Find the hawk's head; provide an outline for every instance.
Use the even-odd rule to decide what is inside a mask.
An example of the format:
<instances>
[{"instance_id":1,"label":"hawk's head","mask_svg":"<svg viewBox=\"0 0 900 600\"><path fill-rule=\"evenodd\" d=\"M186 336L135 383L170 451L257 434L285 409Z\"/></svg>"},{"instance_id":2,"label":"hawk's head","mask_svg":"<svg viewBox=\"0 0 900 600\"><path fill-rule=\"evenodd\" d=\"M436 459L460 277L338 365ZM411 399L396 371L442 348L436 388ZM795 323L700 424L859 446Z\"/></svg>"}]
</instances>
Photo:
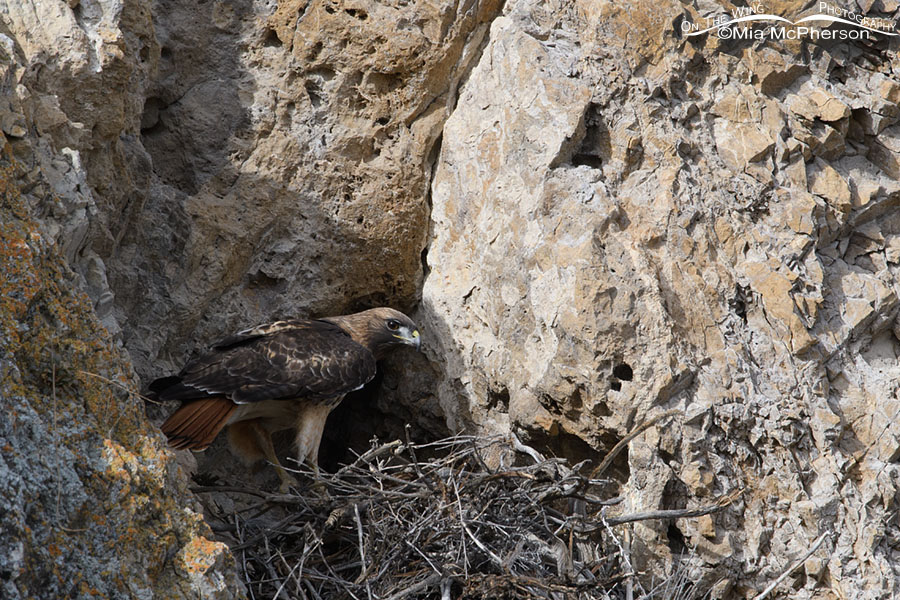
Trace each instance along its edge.
<instances>
[{"instance_id":1,"label":"hawk's head","mask_svg":"<svg viewBox=\"0 0 900 600\"><path fill-rule=\"evenodd\" d=\"M349 333L359 343L367 347L379 359L384 357L393 350L403 346L412 346L419 350L421 346L421 340L419 332L414 322L403 313L388 307L381 307L342 317L325 319L336 323Z\"/></svg>"}]
</instances>

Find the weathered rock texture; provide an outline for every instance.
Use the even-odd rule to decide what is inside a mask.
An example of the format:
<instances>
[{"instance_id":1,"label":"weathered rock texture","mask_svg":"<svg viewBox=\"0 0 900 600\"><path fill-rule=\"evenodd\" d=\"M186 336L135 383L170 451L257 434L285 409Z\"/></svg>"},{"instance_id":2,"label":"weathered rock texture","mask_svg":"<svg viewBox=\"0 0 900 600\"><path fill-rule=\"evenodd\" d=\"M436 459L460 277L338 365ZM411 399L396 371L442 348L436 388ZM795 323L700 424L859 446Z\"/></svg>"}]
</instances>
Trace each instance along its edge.
<instances>
[{"instance_id":1,"label":"weathered rock texture","mask_svg":"<svg viewBox=\"0 0 900 600\"><path fill-rule=\"evenodd\" d=\"M98 323L87 296L73 290L74 275L31 217L16 188L15 172L6 161L0 176L0 384L0 522L0 595L4 598L233 598L243 589L233 575L233 559L224 544L211 540L211 532L194 508L195 502L164 448L163 438L147 423L129 362Z\"/></svg>"},{"instance_id":2,"label":"weathered rock texture","mask_svg":"<svg viewBox=\"0 0 900 600\"><path fill-rule=\"evenodd\" d=\"M192 350L236 328L276 317L337 313L380 303L412 308L421 289L428 214L427 198L435 145L458 88L501 4L497 1L362 3L344 6L333 2L223 2L0 0L1 129L16 163L8 178L23 193L23 219L32 218L47 252L60 251L93 301L97 320L124 345L144 379L175 370ZM207 596L218 591L206 578L228 589L227 555L214 545L197 559L216 558L186 574L198 578L193 588L183 581L137 581L132 594L178 597L171 585L184 585L184 595ZM140 536L163 538L165 565L172 565L170 530L186 545L199 534L185 525L141 523ZM171 503L164 490L169 467L163 455L135 458L135 469L157 469L154 491ZM27 581L42 574L32 565L52 566L52 557L43 556L26 569L11 570L26 592L57 596L56 587L36 592ZM116 542L86 534L78 547L85 556L106 556L90 546ZM108 441L135 453L135 441L112 429ZM29 492L54 497L57 481L46 477ZM95 321L68 336L102 340ZM90 442L101 455L105 438L94 436L75 455L88 457ZM81 372L75 357L61 356L59 370ZM55 413L34 402L35 418L47 423ZM100 509L117 500L84 495ZM141 502L142 493L122 494L122 502ZM98 570L75 561L72 565L99 577ZM21 461L9 471L18 477L28 463ZM123 396L109 405L128 402L132 412L134 397ZM52 461L71 461L67 454L53 452ZM127 566L146 557L136 549ZM96 588L113 596L114 588Z\"/></svg>"},{"instance_id":3,"label":"weathered rock texture","mask_svg":"<svg viewBox=\"0 0 900 600\"><path fill-rule=\"evenodd\" d=\"M40 152L20 158L53 172L52 188L67 204L49 215L48 226L89 286L105 326L122 335L142 375L177 366L186 355L188 341L208 341L229 329L278 316L336 313L373 304L413 305L421 286L431 154L461 79L500 6L498 1L363 3L351 6L325 1L279 3L254 2L131 2L67 3L56 1L9 3L2 17L10 33L9 49L26 69L8 82L7 129L33 124Z\"/></svg>"},{"instance_id":4,"label":"weathered rock texture","mask_svg":"<svg viewBox=\"0 0 900 600\"><path fill-rule=\"evenodd\" d=\"M681 410L671 422L636 439L618 473L630 510L693 506L740 487L746 491L737 505L714 517L634 526L633 561L640 571L662 573L687 547L699 582L721 598L754 596L825 531L832 535L777 591L791 598L884 598L900 594L898 337L900 241L900 70L897 42L875 35L872 41L724 41L713 35L683 38L680 25L734 9L726 3L487 0L385 2L338 0L232 2L0 0L2 83L0 126L19 165L11 175L38 227L40 253L55 243L90 296L98 319L123 342L143 378L174 370L193 349L241 326L288 315L335 313L385 303L418 311L430 362L388 367L378 405L427 429L514 431L571 458L597 458L638 423L666 409ZM43 399L30 414L52 436L46 368L77 378L79 358L66 353L32 377ZM104 440L133 453L150 442L94 432L74 454L102 458ZM766 10L794 20L806 15L794 3L769 2ZM892 1L859 2L873 15L897 10ZM56 498L56 478L45 475L41 497ZM63 453L45 451L49 466L71 463ZM50 322L72 340L83 335Z\"/></svg>"},{"instance_id":5,"label":"weathered rock texture","mask_svg":"<svg viewBox=\"0 0 900 600\"><path fill-rule=\"evenodd\" d=\"M778 589L790 598L886 598L900 595L900 437L898 279L898 101L900 66L896 42L747 43L680 36L681 20L698 21L716 7L667 2L544 2L510 1L490 31L490 42L460 93L458 105L446 124L433 184L433 232L421 312L431 335L442 341L429 355L443 370L437 386L452 427L514 430L584 458L601 453L636 424L666 409L681 409L671 425L648 432L630 445L625 511L694 506L741 487L746 492L733 508L717 516L635 526L634 566L657 573L683 550L696 553L699 579L714 587L714 598L755 595L827 531L828 541ZM793 20L806 15L785 3L777 12Z\"/></svg>"},{"instance_id":6,"label":"weathered rock texture","mask_svg":"<svg viewBox=\"0 0 900 600\"><path fill-rule=\"evenodd\" d=\"M178 366L192 343L207 342L235 328L281 316L336 314L367 306L391 303L407 309L414 304L422 279L421 257L427 230L428 159L453 99L454 88L487 30L489 18L499 9L496 1L456 3L337 3L322 1L270 3L192 3L161 1L152 8L161 58L142 115L140 138L153 169L141 208L119 225L118 247L96 250L106 260L117 322L123 323L125 341L143 375Z\"/></svg>"},{"instance_id":7,"label":"weathered rock texture","mask_svg":"<svg viewBox=\"0 0 900 600\"><path fill-rule=\"evenodd\" d=\"M140 184L138 166L143 152L135 138L147 77L158 53L147 6L136 3L58 3L0 2L0 145L2 152L0 183L0 454L0 595L4 598L197 598L231 598L241 595L243 587L234 574L233 558L223 543L215 542L159 433L147 422L129 357L101 325L98 316L114 331L117 325L108 318L113 304L102 260L87 245L91 239L99 252L114 247L110 224L123 219ZM93 294L93 305L82 289Z\"/></svg>"}]
</instances>

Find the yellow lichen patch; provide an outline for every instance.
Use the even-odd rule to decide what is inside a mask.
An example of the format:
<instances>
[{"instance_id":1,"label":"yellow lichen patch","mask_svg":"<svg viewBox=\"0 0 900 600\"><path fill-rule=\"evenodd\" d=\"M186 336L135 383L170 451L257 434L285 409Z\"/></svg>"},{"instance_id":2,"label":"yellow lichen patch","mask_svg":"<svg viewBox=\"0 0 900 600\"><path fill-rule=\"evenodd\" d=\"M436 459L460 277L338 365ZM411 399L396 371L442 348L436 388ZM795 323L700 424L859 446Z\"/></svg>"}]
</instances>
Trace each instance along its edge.
<instances>
[{"instance_id":1,"label":"yellow lichen patch","mask_svg":"<svg viewBox=\"0 0 900 600\"><path fill-rule=\"evenodd\" d=\"M209 540L199 536L193 538L189 543L185 545L179 553L177 558L184 570L193 577L204 574L218 560L222 553L227 551L227 546L222 543Z\"/></svg>"},{"instance_id":2,"label":"yellow lichen patch","mask_svg":"<svg viewBox=\"0 0 900 600\"><path fill-rule=\"evenodd\" d=\"M80 592L82 597L89 597L87 596L96 597L102 597L104 593L90 586L85 582L80 583Z\"/></svg>"},{"instance_id":3,"label":"yellow lichen patch","mask_svg":"<svg viewBox=\"0 0 900 600\"><path fill-rule=\"evenodd\" d=\"M163 446L156 440L152 438L143 436L136 451L139 461L143 468L143 473L146 484L156 487L162 487L165 483L165 477L171 455L167 453Z\"/></svg>"},{"instance_id":4,"label":"yellow lichen patch","mask_svg":"<svg viewBox=\"0 0 900 600\"><path fill-rule=\"evenodd\" d=\"M169 473L168 453L146 419L128 359L98 322L88 297L76 290L75 277L50 239L42 237L11 180L11 168L0 167L0 348L10 360L0 379L0 397L14 399L4 407L14 437L18 420L36 426L20 428L23 438L0 447L5 456L14 454L36 476L22 481L28 495L45 500L24 503L14 533L26 547L23 575L16 582L23 590L39 587L53 597L127 597L148 595L151 588L161 597L182 598L184 589L225 590L223 597L233 596L223 587L230 578L225 563L227 548L201 537L210 533L198 515L191 510L187 489ZM115 567L104 571L85 569L80 557ZM186 543L181 563L170 558ZM24 452L27 443L38 443L39 452ZM49 492L40 486L52 480Z\"/></svg>"},{"instance_id":5,"label":"yellow lichen patch","mask_svg":"<svg viewBox=\"0 0 900 600\"><path fill-rule=\"evenodd\" d=\"M119 444L114 441L106 438L103 442L103 456L107 463L110 473L115 477L122 480L126 485L130 484L135 470L135 462L134 457Z\"/></svg>"},{"instance_id":6,"label":"yellow lichen patch","mask_svg":"<svg viewBox=\"0 0 900 600\"><path fill-rule=\"evenodd\" d=\"M0 333L14 343L18 335L16 323L40 288L40 280L33 266L34 254L29 244L33 227L17 219L5 217L8 212L13 218L23 209L15 194L9 193L9 169L0 169L0 213L3 217L0 221Z\"/></svg>"}]
</instances>

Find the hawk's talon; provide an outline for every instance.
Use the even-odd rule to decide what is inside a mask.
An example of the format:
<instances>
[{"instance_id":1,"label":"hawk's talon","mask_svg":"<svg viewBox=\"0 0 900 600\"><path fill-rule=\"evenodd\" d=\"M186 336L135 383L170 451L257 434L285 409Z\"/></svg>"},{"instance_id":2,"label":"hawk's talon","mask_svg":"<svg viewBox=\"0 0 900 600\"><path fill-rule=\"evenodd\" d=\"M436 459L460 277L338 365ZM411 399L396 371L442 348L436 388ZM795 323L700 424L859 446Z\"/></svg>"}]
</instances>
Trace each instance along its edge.
<instances>
[{"instance_id":1,"label":"hawk's talon","mask_svg":"<svg viewBox=\"0 0 900 600\"><path fill-rule=\"evenodd\" d=\"M309 484L307 489L313 494L323 499L327 499L331 497L330 496L327 485L323 480L317 478Z\"/></svg>"},{"instance_id":2,"label":"hawk's talon","mask_svg":"<svg viewBox=\"0 0 900 600\"><path fill-rule=\"evenodd\" d=\"M281 474L280 472L281 483L279 487L280 493L285 494L290 493L292 487L295 489L299 490L300 488L299 482L291 476L285 473Z\"/></svg>"}]
</instances>

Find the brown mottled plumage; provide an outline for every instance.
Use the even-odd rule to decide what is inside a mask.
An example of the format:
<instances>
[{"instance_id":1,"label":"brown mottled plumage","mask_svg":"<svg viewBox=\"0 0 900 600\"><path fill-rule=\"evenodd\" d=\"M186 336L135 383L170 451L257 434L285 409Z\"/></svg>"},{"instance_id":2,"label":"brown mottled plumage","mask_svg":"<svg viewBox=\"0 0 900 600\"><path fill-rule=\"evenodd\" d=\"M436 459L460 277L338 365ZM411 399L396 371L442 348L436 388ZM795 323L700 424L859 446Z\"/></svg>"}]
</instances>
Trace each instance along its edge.
<instances>
[{"instance_id":1,"label":"brown mottled plumage","mask_svg":"<svg viewBox=\"0 0 900 600\"><path fill-rule=\"evenodd\" d=\"M178 375L156 379L150 386L151 393L161 400L180 400L184 404L161 425L172 447L180 449L202 450L209 446L223 428L229 426L229 440L236 451L247 459L266 458L275 465L284 489L293 482L278 462L271 441L271 433L284 429L296 428L295 445L299 461L307 460L315 467L326 417L348 392L359 389L375 376L377 360L403 345L420 346L419 334L414 323L405 315L393 309L382 307L354 314L321 319L280 321L244 330L213 345L208 352L187 363Z\"/></svg>"}]
</instances>

